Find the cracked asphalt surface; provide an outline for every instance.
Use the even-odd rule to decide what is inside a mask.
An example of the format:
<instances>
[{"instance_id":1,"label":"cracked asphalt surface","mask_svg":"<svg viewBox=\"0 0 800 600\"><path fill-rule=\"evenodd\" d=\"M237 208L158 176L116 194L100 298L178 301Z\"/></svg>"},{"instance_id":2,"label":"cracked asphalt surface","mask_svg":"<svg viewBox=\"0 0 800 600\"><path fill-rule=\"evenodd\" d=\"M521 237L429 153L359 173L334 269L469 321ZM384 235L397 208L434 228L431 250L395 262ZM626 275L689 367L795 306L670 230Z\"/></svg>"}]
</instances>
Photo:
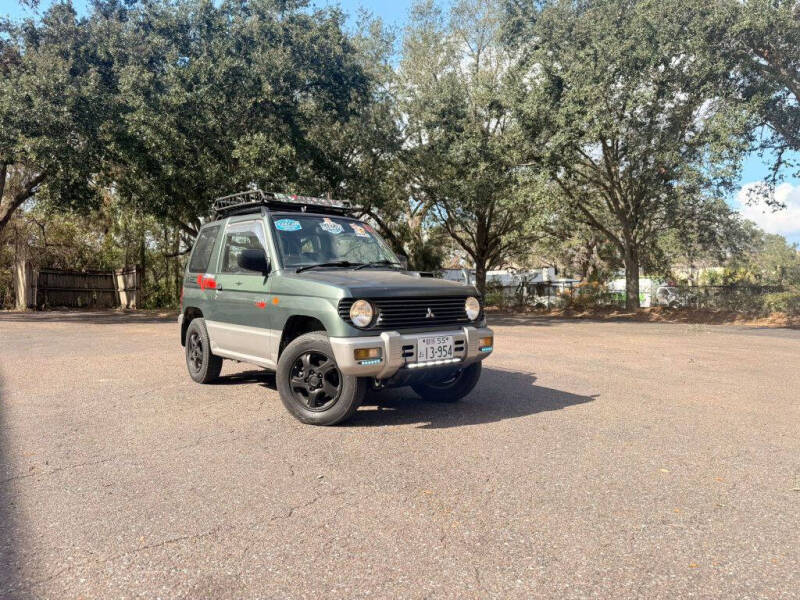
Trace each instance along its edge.
<instances>
[{"instance_id":1,"label":"cracked asphalt surface","mask_svg":"<svg viewBox=\"0 0 800 600\"><path fill-rule=\"evenodd\" d=\"M345 427L317 428L300 424L284 411L270 374L227 362L220 383L201 387L187 377L175 320L142 315L40 313L0 315L0 598L694 598L799 598L800 584L800 331L622 322L588 322L506 317L493 319L497 351L487 360L479 387L460 405L427 404L406 389L371 399Z\"/></svg>"}]
</instances>

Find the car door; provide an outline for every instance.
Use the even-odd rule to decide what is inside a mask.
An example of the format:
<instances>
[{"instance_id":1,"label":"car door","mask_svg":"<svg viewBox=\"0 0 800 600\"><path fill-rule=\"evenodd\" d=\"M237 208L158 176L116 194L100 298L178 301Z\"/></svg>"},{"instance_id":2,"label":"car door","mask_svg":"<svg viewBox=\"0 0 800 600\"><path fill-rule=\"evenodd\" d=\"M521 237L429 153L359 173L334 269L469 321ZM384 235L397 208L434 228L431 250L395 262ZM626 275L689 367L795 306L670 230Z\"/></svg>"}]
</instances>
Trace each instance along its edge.
<instances>
[{"instance_id":1,"label":"car door","mask_svg":"<svg viewBox=\"0 0 800 600\"><path fill-rule=\"evenodd\" d=\"M262 219L229 220L222 237L216 274L216 289L213 302L216 319L209 327L212 349L216 355L248 362L275 369L275 349L279 341L271 327L269 304L269 278L266 274L243 270L238 263L238 257L245 249L262 249L268 257L265 229Z\"/></svg>"},{"instance_id":2,"label":"car door","mask_svg":"<svg viewBox=\"0 0 800 600\"><path fill-rule=\"evenodd\" d=\"M218 224L204 226L198 236L194 246L186 272L183 289L184 296L182 300L184 306L193 307L199 309L207 321L213 321L214 317L213 291L214 279L213 273L215 268L215 251L219 246L218 238L222 227Z\"/></svg>"}]
</instances>

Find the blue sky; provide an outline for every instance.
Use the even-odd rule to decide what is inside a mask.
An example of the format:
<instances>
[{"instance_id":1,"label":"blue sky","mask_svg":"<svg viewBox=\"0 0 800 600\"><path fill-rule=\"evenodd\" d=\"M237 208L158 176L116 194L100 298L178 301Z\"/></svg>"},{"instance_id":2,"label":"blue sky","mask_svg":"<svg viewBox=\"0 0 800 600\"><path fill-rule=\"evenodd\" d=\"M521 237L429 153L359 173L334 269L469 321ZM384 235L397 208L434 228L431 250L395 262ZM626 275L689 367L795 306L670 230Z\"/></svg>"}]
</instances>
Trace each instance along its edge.
<instances>
[{"instance_id":1,"label":"blue sky","mask_svg":"<svg viewBox=\"0 0 800 600\"><path fill-rule=\"evenodd\" d=\"M788 177L776 190L774 195L788 207L784 210L775 212L761 204L746 206L742 201L744 190L764 179L768 172L768 166L759 156L753 155L745 162L740 179L740 192L728 199L729 203L736 208L746 217L756 222L760 227L772 233L779 233L787 237L790 241L800 243L800 179ZM404 25L411 5L411 0L392 0L388 1L372 0L312 0L313 6L340 6L347 14L354 15L363 7L380 18L388 25L400 28ZM23 7L15 0L0 0L0 14L18 18L35 14L30 9ZM73 0L79 11L86 8L86 0ZM48 0L42 0L42 6L49 4ZM800 156L794 155L795 160L800 162Z\"/></svg>"},{"instance_id":2,"label":"blue sky","mask_svg":"<svg viewBox=\"0 0 800 600\"><path fill-rule=\"evenodd\" d=\"M331 6L339 6L347 13L353 15L362 7L383 19L386 24L391 25L402 26L411 6L411 0L393 0L388 2L376 0L355 1L351 0L336 1L322 0L311 0L312 5L320 7ZM34 15L32 11L15 0L0 0L0 15L8 15L15 18ZM73 0L73 4L78 8L79 12L85 9L88 4L87 0ZM48 0L40 0L41 5L45 7L52 3Z\"/></svg>"}]
</instances>

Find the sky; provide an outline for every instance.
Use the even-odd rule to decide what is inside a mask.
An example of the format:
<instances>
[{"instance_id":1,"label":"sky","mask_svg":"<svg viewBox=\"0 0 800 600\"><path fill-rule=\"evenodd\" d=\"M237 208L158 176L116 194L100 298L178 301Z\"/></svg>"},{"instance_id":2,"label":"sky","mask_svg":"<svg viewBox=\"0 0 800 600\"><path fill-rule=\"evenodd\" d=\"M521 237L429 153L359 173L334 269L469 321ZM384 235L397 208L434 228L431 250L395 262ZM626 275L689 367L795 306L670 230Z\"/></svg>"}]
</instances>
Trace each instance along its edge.
<instances>
[{"instance_id":1,"label":"sky","mask_svg":"<svg viewBox=\"0 0 800 600\"><path fill-rule=\"evenodd\" d=\"M739 181L739 191L727 199L730 205L767 232L784 235L789 241L800 244L800 179L792 177L787 173L785 179L774 191L775 198L787 206L784 210L774 211L763 201L746 202L746 198L753 198L754 194L749 194L769 173L768 162L753 154L745 162ZM362 8L381 18L387 26L402 28L406 20L412 0L312 0L312 4L317 7L340 6L348 15L354 15ZM0 0L0 15L7 15L16 18L34 15L31 10L22 6L15 0ZM86 0L74 0L75 7L85 10ZM800 163L800 155L795 154L793 158ZM42 6L49 4L48 0L42 0Z\"/></svg>"}]
</instances>

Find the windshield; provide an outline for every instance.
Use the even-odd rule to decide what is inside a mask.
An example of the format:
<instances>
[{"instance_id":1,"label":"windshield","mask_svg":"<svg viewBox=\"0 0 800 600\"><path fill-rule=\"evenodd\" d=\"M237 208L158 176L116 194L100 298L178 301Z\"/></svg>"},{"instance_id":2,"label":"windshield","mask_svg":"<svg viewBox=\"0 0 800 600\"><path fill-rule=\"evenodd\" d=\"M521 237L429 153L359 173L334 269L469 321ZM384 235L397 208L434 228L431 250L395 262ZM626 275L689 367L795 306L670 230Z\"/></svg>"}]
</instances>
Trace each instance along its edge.
<instances>
[{"instance_id":1,"label":"windshield","mask_svg":"<svg viewBox=\"0 0 800 600\"><path fill-rule=\"evenodd\" d=\"M352 219L332 216L293 214L273 214L272 219L282 263L285 268L302 267L327 263L349 263L356 265L376 263L383 264L399 264L399 260L386 243L368 224Z\"/></svg>"}]
</instances>

